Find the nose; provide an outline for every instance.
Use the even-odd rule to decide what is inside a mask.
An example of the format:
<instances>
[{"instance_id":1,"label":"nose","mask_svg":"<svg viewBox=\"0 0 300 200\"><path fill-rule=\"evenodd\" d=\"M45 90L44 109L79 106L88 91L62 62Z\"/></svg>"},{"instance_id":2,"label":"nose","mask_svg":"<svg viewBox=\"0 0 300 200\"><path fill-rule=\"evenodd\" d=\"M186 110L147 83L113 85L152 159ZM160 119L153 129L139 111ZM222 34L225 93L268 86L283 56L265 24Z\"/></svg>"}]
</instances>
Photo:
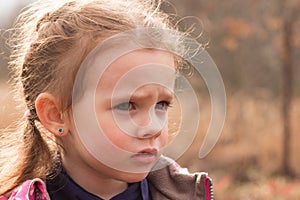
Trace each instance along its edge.
<instances>
[{"instance_id":1,"label":"nose","mask_svg":"<svg viewBox=\"0 0 300 200\"><path fill-rule=\"evenodd\" d=\"M160 135L161 135L163 129L166 127L167 123L167 115L165 114L160 114L156 112L155 111L154 109L150 109L148 112L144 112L142 113L138 116L135 117L138 119L134 120L137 126L136 137L141 138L146 138L157 137Z\"/></svg>"}]
</instances>

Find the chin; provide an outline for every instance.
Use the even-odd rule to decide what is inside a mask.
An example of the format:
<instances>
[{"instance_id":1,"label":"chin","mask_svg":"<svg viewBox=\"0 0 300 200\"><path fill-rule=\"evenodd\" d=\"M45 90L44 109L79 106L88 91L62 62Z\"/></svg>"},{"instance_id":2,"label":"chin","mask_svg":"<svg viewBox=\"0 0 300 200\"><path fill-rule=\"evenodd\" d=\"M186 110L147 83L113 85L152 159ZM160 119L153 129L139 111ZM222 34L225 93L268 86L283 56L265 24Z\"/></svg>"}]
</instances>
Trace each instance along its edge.
<instances>
[{"instance_id":1,"label":"chin","mask_svg":"<svg viewBox=\"0 0 300 200\"><path fill-rule=\"evenodd\" d=\"M144 179L148 176L148 173L127 173L123 175L121 179L122 179L122 181L129 183L130 183L138 182Z\"/></svg>"}]
</instances>

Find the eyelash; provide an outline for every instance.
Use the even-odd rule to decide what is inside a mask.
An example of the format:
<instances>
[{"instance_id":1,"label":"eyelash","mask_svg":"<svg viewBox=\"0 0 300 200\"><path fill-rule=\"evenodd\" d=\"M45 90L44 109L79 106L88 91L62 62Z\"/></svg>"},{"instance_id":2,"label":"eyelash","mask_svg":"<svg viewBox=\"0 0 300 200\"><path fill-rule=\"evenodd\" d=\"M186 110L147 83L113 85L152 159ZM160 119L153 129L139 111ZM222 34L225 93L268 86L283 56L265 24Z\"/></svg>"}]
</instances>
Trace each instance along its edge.
<instances>
[{"instance_id":1,"label":"eyelash","mask_svg":"<svg viewBox=\"0 0 300 200\"><path fill-rule=\"evenodd\" d=\"M130 108L129 106L133 107L134 105L134 103L132 102L123 102L125 103L121 103L113 107L113 109L115 109L123 111L128 111L132 109L133 109L135 108ZM129 108L122 108L122 106L127 106L125 105L129 105L127 107Z\"/></svg>"},{"instance_id":2,"label":"eyelash","mask_svg":"<svg viewBox=\"0 0 300 200\"><path fill-rule=\"evenodd\" d=\"M121 103L113 107L113 109L115 109L123 111L129 111L135 109L134 104L134 102L123 102L125 103ZM157 103L156 102L155 108L161 110L167 110L170 106L171 108L171 103L168 101L161 101ZM163 108L159 108L156 106L163 104ZM125 106L127 107L124 107Z\"/></svg>"},{"instance_id":3,"label":"eyelash","mask_svg":"<svg viewBox=\"0 0 300 200\"><path fill-rule=\"evenodd\" d=\"M161 101L157 103L155 107L158 105L163 104L164 104L164 110L167 110L170 106L171 108L171 103L168 101Z\"/></svg>"}]
</instances>

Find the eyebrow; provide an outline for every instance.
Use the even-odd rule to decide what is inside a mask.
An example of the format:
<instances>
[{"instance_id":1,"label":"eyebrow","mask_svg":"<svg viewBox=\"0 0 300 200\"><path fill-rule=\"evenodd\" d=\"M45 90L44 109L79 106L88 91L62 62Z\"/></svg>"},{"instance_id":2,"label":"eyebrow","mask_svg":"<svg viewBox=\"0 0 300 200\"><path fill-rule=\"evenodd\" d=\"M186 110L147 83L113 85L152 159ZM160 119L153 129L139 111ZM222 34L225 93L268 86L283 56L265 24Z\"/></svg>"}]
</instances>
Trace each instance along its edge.
<instances>
[{"instance_id":1,"label":"eyebrow","mask_svg":"<svg viewBox=\"0 0 300 200\"><path fill-rule=\"evenodd\" d=\"M118 102L120 103L125 101L129 101L137 99L146 99L151 97L153 95L147 92L135 92L132 94L131 95L125 92L121 92L123 93L114 94L113 97L113 98L109 99L114 101L112 102ZM161 99L169 100L171 101L174 97L174 92L171 91L165 88L161 88L155 91L157 91L157 96Z\"/></svg>"},{"instance_id":2,"label":"eyebrow","mask_svg":"<svg viewBox=\"0 0 300 200\"><path fill-rule=\"evenodd\" d=\"M145 99L151 97L152 95L146 92L136 92L131 95L130 99ZM156 92L158 93L157 96L160 97L166 98L168 99L172 99L174 95L174 94L167 89L163 88L165 89L163 89L159 91Z\"/></svg>"}]
</instances>

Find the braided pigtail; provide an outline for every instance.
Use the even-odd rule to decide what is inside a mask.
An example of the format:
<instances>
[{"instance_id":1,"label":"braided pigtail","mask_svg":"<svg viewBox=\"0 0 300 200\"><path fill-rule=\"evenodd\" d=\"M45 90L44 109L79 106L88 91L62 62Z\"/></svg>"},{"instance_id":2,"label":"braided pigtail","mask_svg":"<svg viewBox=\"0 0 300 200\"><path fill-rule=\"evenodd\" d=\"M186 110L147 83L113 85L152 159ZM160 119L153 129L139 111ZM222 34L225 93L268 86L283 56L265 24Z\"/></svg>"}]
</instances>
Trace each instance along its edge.
<instances>
[{"instance_id":1,"label":"braided pigtail","mask_svg":"<svg viewBox=\"0 0 300 200\"><path fill-rule=\"evenodd\" d=\"M27 111L25 115L27 121L23 125L23 131L17 131L15 136L13 139L13 132L12 135L1 135L1 139L12 142L8 144L4 144L1 147L4 153L9 154L10 162L8 159L6 162L6 167L1 166L1 173L0 196L9 193L13 189L20 185L25 181L38 177L45 180L47 173L51 170L52 162L51 163L52 156L51 152L47 143L43 137L37 125L38 123L38 119L35 110ZM6 145L6 153L4 150Z\"/></svg>"},{"instance_id":2,"label":"braided pigtail","mask_svg":"<svg viewBox=\"0 0 300 200\"><path fill-rule=\"evenodd\" d=\"M51 154L48 145L42 136L36 124L37 118L38 120L35 110L31 110L29 115L27 115L27 123L25 129L24 128L23 143L24 143L22 151L23 151L22 166L23 164L22 172L19 174L22 174L17 181L19 184L29 179L34 179L32 178L38 177L44 179L46 175L44 171L49 171L51 167L51 162L48 161L51 160Z\"/></svg>"}]
</instances>

